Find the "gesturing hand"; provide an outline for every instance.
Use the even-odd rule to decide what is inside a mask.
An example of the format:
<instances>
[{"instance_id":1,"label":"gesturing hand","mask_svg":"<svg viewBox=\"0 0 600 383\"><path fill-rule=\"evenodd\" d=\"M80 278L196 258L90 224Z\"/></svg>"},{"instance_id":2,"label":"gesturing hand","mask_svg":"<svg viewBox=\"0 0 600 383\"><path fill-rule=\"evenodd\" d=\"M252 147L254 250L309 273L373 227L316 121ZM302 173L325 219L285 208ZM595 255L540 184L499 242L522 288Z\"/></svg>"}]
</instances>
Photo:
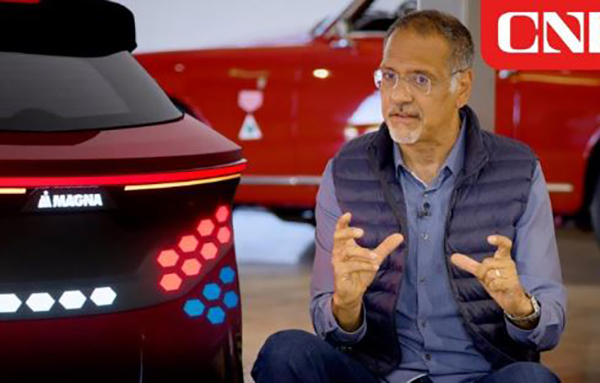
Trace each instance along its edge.
<instances>
[{"instance_id":1,"label":"gesturing hand","mask_svg":"<svg viewBox=\"0 0 600 383\"><path fill-rule=\"evenodd\" d=\"M373 280L375 275L381 264L389 254L403 242L404 238L401 234L393 234L389 236L374 250L367 249L359 246L355 240L363 236L365 231L358 228L350 227L351 213L346 213L340 217L336 225L332 255L332 262L334 274L334 293L333 297L334 313L341 325L345 318L350 322L354 322L359 313L364 293ZM355 327L351 325L347 327Z\"/></svg>"},{"instance_id":2,"label":"gesturing hand","mask_svg":"<svg viewBox=\"0 0 600 383\"><path fill-rule=\"evenodd\" d=\"M493 235L488 238L488 242L493 245L497 246L497 250L493 256L485 259L480 263L467 256L457 253L453 254L451 258L452 263L458 267L474 275L481 283L488 293L505 312L518 317L523 317L531 314L534 310L530 300L528 299L520 282L515 263L511 257L512 242L509 238L498 235Z\"/></svg>"}]
</instances>

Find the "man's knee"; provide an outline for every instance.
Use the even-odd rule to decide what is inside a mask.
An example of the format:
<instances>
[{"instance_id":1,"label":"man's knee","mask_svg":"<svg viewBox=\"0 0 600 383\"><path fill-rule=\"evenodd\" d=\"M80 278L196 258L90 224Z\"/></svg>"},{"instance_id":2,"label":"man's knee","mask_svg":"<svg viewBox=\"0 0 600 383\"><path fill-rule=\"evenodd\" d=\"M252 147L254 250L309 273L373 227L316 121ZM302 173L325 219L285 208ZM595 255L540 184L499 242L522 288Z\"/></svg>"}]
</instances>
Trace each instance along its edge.
<instances>
[{"instance_id":1,"label":"man's knee","mask_svg":"<svg viewBox=\"0 0 600 383\"><path fill-rule=\"evenodd\" d=\"M309 364L314 364L314 359L319 357L319 350L323 347L331 347L314 335L301 330L285 330L271 335L266 341L259 353L255 366L255 370L260 370L262 366L277 370L286 369L303 369Z\"/></svg>"},{"instance_id":2,"label":"man's knee","mask_svg":"<svg viewBox=\"0 0 600 383\"><path fill-rule=\"evenodd\" d=\"M555 383L560 381L556 375L549 369L540 363L530 362L517 362L505 368L517 378L518 376L518 382L526 382Z\"/></svg>"},{"instance_id":3,"label":"man's knee","mask_svg":"<svg viewBox=\"0 0 600 383\"><path fill-rule=\"evenodd\" d=\"M261 350L260 354L265 357L275 357L280 356L285 359L288 359L295 356L305 350L314 348L316 342L323 342L314 335L302 330L285 330L272 334L266 341Z\"/></svg>"}]
</instances>

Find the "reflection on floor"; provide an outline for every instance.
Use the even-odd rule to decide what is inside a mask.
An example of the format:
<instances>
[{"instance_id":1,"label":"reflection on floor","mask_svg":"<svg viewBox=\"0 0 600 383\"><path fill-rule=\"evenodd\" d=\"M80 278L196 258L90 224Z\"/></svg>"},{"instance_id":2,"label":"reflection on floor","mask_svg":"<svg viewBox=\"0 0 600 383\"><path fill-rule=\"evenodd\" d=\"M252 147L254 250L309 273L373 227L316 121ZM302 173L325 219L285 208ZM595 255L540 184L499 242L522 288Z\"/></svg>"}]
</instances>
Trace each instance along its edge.
<instances>
[{"instance_id":1,"label":"reflection on floor","mask_svg":"<svg viewBox=\"0 0 600 383\"><path fill-rule=\"evenodd\" d=\"M558 348L544 355L543 361L557 373L564 383L600 382L600 298L600 250L596 244L591 233L583 233L571 227L557 231L564 278L569 292L569 299L567 329ZM311 246L304 251L302 264L298 266L283 266L242 264L240 268L244 322L244 359L248 382L252 381L249 376L249 372L259 350L268 335L283 329L296 328L312 331L308 310L310 274L310 255L315 247ZM276 243L269 246L277 247Z\"/></svg>"}]
</instances>

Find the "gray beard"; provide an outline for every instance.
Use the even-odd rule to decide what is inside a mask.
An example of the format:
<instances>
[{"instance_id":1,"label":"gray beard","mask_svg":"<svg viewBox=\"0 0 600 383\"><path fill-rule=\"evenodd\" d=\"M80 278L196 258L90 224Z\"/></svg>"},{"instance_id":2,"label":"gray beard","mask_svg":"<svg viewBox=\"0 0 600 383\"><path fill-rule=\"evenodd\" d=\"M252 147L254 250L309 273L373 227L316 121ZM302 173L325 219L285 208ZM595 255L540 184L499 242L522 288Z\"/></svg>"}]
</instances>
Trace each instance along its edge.
<instances>
[{"instance_id":1,"label":"gray beard","mask_svg":"<svg viewBox=\"0 0 600 383\"><path fill-rule=\"evenodd\" d=\"M395 129L389 128L390 135L393 141L399 144L408 145L416 143L420 137L422 132L422 127L417 130L408 132L407 134L399 134Z\"/></svg>"}]
</instances>

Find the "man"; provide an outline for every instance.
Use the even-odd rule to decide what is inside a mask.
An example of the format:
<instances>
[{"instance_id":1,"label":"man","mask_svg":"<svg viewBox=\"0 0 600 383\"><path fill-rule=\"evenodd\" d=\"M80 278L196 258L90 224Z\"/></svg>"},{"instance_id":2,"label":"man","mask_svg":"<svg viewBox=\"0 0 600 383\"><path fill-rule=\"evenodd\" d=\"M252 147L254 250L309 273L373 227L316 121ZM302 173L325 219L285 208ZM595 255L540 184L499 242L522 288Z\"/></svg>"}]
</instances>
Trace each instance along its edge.
<instances>
[{"instance_id":1,"label":"man","mask_svg":"<svg viewBox=\"0 0 600 383\"><path fill-rule=\"evenodd\" d=\"M386 39L383 60L374 77L381 93L384 122L379 131L354 140L344 146L326 168L317 200L317 248L313 273L311 312L317 336L299 331L286 331L271 336L263 348L252 372L256 382L482 382L555 382L559 379L539 362L539 352L555 347L564 328L566 295L562 283L549 198L540 166L532 152L523 144L482 131L474 112L467 106L472 86L473 43L469 32L455 17L435 11L418 11L403 17L392 26Z\"/></svg>"}]
</instances>

